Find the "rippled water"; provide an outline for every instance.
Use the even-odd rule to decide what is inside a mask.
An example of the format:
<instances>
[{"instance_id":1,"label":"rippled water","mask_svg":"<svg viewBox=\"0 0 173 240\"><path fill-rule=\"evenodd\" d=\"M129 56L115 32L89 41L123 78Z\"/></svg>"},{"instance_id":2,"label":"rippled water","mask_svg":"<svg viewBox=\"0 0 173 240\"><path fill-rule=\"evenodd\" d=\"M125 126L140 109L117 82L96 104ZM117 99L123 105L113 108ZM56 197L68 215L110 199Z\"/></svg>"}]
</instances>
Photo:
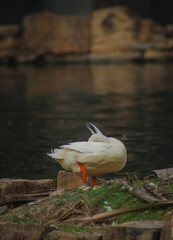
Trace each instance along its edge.
<instances>
[{"instance_id":1,"label":"rippled water","mask_svg":"<svg viewBox=\"0 0 173 240\"><path fill-rule=\"evenodd\" d=\"M87 140L90 134L88 130L85 126L85 122L91 122L97 125L105 135L116 137L124 142L128 151L128 161L126 167L122 170L120 174L133 173L143 176L149 173L152 169L172 167L173 159L172 141L173 137L172 126L173 114L172 110L173 70L172 64L146 64L142 65L128 64L98 64L94 65L54 65L32 66L0 67L0 177L16 177L33 179L44 178L56 178L57 172L60 168L59 164L49 158L46 154L52 148L68 142L74 141ZM111 175L105 175L106 178Z\"/></svg>"}]
</instances>

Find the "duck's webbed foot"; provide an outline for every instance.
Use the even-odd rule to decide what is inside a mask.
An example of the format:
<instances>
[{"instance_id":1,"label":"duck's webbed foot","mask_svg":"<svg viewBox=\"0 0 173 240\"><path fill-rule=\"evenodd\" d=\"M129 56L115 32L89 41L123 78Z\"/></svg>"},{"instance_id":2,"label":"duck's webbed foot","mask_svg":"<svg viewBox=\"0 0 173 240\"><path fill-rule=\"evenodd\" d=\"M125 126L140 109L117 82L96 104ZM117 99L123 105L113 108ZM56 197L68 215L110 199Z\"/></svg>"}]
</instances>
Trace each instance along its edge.
<instances>
[{"instance_id":1,"label":"duck's webbed foot","mask_svg":"<svg viewBox=\"0 0 173 240\"><path fill-rule=\"evenodd\" d=\"M82 179L84 183L87 183L87 176L86 167L81 163L77 161L77 163L80 167L80 170L82 174Z\"/></svg>"}]
</instances>

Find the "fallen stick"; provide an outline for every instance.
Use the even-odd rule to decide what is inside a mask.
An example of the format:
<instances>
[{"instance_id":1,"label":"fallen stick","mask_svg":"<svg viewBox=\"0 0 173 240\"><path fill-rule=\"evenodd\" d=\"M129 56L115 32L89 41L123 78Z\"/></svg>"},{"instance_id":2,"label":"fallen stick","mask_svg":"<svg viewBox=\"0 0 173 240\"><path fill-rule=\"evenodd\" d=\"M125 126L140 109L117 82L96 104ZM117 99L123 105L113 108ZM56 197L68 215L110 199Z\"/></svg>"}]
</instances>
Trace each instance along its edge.
<instances>
[{"instance_id":1,"label":"fallen stick","mask_svg":"<svg viewBox=\"0 0 173 240\"><path fill-rule=\"evenodd\" d=\"M165 202L169 201L167 199L156 195L151 192L147 191L147 189L142 186L134 188L129 185L124 179L120 184L121 184L125 187L127 191L136 196L148 202Z\"/></svg>"},{"instance_id":2,"label":"fallen stick","mask_svg":"<svg viewBox=\"0 0 173 240\"><path fill-rule=\"evenodd\" d=\"M162 203L152 204L141 206L125 208L121 208L119 209L113 210L110 212L104 212L96 214L90 217L86 217L75 219L76 218L66 220L66 222L70 221L85 222L97 222L105 220L109 218L110 218L114 217L123 213L129 212L142 210L147 209L159 207L165 207L163 206L173 205L173 201L169 202Z\"/></svg>"}]
</instances>

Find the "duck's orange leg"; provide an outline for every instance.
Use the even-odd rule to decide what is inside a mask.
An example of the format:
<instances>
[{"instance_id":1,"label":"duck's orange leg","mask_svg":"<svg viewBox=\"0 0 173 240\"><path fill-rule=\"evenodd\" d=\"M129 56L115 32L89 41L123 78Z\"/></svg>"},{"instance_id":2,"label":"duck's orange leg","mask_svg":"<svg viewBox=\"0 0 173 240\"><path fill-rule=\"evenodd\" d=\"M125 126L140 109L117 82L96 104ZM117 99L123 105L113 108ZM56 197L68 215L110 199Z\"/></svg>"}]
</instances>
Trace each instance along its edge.
<instances>
[{"instance_id":1,"label":"duck's orange leg","mask_svg":"<svg viewBox=\"0 0 173 240\"><path fill-rule=\"evenodd\" d=\"M80 170L82 174L82 179L84 183L87 183L87 176L86 167L81 163L77 161L77 163L80 167Z\"/></svg>"},{"instance_id":2,"label":"duck's orange leg","mask_svg":"<svg viewBox=\"0 0 173 240\"><path fill-rule=\"evenodd\" d=\"M92 179L93 180L92 187L97 186L96 176L93 176Z\"/></svg>"}]
</instances>

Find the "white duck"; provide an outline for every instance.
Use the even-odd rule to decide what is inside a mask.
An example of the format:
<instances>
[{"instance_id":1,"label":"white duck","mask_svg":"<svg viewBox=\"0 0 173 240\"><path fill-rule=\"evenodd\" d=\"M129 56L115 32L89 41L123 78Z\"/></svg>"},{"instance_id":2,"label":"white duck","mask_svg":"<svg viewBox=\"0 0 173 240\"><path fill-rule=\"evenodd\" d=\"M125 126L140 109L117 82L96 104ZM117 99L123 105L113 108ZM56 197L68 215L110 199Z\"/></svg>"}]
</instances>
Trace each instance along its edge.
<instances>
[{"instance_id":1,"label":"white duck","mask_svg":"<svg viewBox=\"0 0 173 240\"><path fill-rule=\"evenodd\" d=\"M104 136L98 128L91 123L89 124L94 128L95 132L87 125L87 127L92 133L91 137L86 141L75 142L61 146L58 150L57 148L48 153L49 156L58 161L63 168L72 172L80 176L82 175L82 179L85 184L87 180L87 176L92 176L93 180L93 186L97 185L96 180L96 176L107 173L116 172L120 170L125 166L127 159L127 152L125 147L123 143L115 138L109 137Z\"/></svg>"}]
</instances>

